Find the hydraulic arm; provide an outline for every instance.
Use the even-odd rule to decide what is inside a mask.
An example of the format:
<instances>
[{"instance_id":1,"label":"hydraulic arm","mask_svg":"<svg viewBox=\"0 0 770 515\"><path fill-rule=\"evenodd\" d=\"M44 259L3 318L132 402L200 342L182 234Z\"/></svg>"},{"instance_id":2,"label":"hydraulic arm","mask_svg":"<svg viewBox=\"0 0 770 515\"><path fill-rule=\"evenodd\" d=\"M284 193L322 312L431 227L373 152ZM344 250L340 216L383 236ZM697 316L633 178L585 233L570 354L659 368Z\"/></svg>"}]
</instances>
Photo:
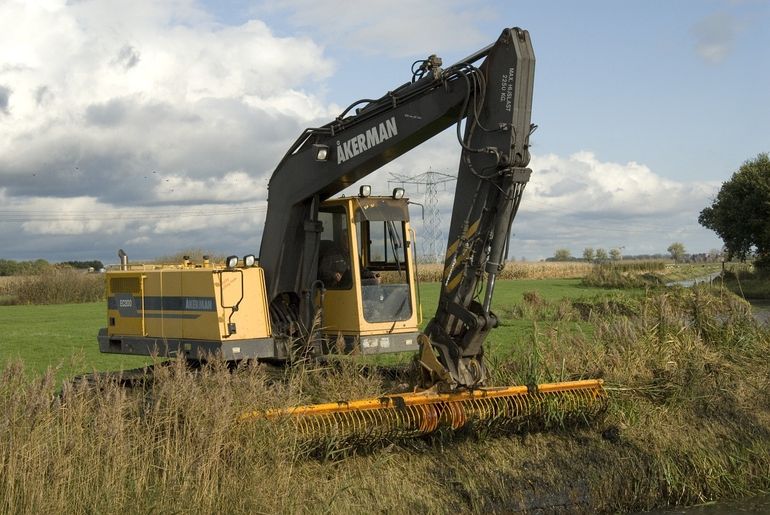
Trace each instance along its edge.
<instances>
[{"instance_id":1,"label":"hydraulic arm","mask_svg":"<svg viewBox=\"0 0 770 515\"><path fill-rule=\"evenodd\" d=\"M319 203L342 190L455 123L462 148L457 186L454 204L440 302L422 342L424 360L433 374L453 385L471 386L483 382L485 375L482 359L484 335L497 323L490 309L495 279L504 262L510 227L530 172L526 167L529 160L528 147L535 57L527 30L505 29L495 43L444 69L436 56L414 63L413 80L375 100L362 100L350 106L338 118L323 127L307 129L285 155L270 180L267 218L261 245L260 264L265 274L274 329L288 333L310 327L316 311L312 294L317 275L320 227L318 216ZM478 289L486 281L483 300L477 300Z\"/></svg>"}]
</instances>

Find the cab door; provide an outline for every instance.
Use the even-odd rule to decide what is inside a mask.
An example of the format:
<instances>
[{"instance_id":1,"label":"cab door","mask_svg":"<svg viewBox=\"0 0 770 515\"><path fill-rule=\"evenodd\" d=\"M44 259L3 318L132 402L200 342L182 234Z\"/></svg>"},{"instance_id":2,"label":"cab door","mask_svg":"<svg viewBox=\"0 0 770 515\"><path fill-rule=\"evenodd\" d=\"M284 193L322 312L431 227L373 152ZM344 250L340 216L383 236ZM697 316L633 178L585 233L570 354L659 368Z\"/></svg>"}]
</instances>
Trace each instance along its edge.
<instances>
[{"instance_id":1,"label":"cab door","mask_svg":"<svg viewBox=\"0 0 770 515\"><path fill-rule=\"evenodd\" d=\"M360 295L360 280L357 267L351 265L358 262L356 235L351 230L351 219L347 205L342 204L323 206L319 211L318 218L323 227L321 234L319 248L318 279L324 283L325 291L323 306L323 331L329 333L358 334L360 330L359 324L360 312L358 299Z\"/></svg>"}]
</instances>

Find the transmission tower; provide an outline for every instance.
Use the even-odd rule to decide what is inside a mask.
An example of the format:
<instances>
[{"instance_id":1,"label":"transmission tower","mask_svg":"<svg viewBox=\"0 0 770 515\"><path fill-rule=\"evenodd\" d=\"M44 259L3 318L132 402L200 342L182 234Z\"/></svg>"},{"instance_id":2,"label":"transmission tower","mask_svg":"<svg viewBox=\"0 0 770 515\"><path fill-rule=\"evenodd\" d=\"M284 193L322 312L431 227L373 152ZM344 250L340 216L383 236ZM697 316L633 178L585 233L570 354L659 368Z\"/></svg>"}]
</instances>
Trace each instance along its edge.
<instances>
[{"instance_id":1,"label":"transmission tower","mask_svg":"<svg viewBox=\"0 0 770 515\"><path fill-rule=\"evenodd\" d=\"M425 262L443 262L443 240L441 228L441 218L438 203L438 190L440 186L445 189L447 183L456 180L454 176L440 172L435 172L430 169L428 171L414 176L396 173L390 173L391 178L388 182L389 186L394 183L399 184L403 187L407 185L415 185L418 193L423 189L424 195L423 204L426 211L423 218L421 254Z\"/></svg>"}]
</instances>

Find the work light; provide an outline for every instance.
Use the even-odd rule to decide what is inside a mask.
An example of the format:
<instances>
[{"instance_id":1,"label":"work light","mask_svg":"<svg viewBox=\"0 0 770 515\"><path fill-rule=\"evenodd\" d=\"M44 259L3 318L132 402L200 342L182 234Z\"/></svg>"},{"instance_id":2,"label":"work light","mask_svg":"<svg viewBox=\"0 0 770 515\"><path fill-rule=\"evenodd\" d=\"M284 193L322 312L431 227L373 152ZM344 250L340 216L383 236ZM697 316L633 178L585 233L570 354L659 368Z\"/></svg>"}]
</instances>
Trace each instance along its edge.
<instances>
[{"instance_id":1,"label":"work light","mask_svg":"<svg viewBox=\"0 0 770 515\"><path fill-rule=\"evenodd\" d=\"M318 144L314 144L313 146L315 153L315 157L316 161L326 161L328 158L329 147L326 145Z\"/></svg>"}]
</instances>

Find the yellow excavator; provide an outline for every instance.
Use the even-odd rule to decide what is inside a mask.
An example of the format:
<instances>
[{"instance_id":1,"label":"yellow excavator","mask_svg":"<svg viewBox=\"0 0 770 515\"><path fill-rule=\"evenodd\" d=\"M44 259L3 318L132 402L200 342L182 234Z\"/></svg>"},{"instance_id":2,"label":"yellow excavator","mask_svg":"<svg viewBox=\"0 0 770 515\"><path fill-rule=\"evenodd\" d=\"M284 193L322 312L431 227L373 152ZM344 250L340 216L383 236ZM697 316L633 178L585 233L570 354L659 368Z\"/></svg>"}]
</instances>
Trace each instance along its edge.
<instances>
[{"instance_id":1,"label":"yellow excavator","mask_svg":"<svg viewBox=\"0 0 770 515\"><path fill-rule=\"evenodd\" d=\"M101 352L207 359L291 361L298 355L321 357L330 353L359 353L365 355L409 351L416 352L424 374L423 384L412 393L291 408L265 413L246 413L244 417L289 417L306 431L327 434L350 433L414 435L430 433L441 427L460 428L475 420L513 420L554 409L588 414L602 408L606 398L600 380L497 388L485 387L484 339L499 321L491 309L497 275L502 271L509 246L511 226L531 172L528 166L535 57L528 32L519 28L505 29L495 42L447 68L435 54L413 64L411 80L377 99L359 100L323 127L306 129L285 154L270 178L267 213L259 255L229 256L223 264L204 261L164 266L131 264L122 250L120 269L107 271L108 325L97 335ZM415 254L415 237L409 223L408 201L400 187L387 196L373 196L369 185L360 186L358 195L332 198L387 163L456 123L460 160L438 307L423 332Z\"/></svg>"}]
</instances>

